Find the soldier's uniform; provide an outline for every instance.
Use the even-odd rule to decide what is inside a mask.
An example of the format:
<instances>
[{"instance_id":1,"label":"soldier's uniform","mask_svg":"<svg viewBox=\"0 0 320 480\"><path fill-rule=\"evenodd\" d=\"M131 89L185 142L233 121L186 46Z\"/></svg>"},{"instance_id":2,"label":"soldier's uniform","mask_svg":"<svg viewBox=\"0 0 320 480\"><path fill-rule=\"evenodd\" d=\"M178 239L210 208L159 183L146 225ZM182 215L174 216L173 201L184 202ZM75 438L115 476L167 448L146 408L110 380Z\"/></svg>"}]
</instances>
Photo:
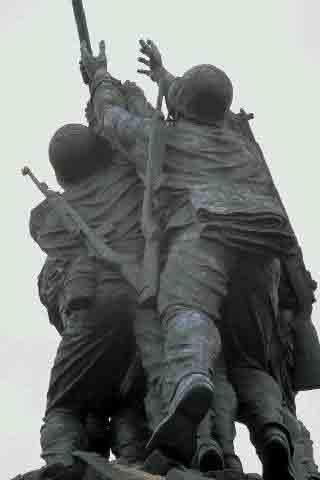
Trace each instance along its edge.
<instances>
[{"instance_id":1,"label":"soldier's uniform","mask_svg":"<svg viewBox=\"0 0 320 480\"><path fill-rule=\"evenodd\" d=\"M238 263L235 274L230 282L228 291L229 295L224 308L223 322L221 329L225 354L228 367L229 377L236 391L239 403L239 420L247 426L250 432L251 440L264 464L264 475L268 478L272 478L270 467L263 457L263 451L266 440L266 429L272 426L278 430L278 435L288 447L288 455L293 454L293 449L290 432L287 428L283 410L284 394L278 381L279 375L279 355L280 351L278 337L278 292L280 276L280 263L276 258L268 265L261 263L258 257L254 264L250 259L243 259ZM290 465L291 475L293 475L292 465Z\"/></svg>"},{"instance_id":2,"label":"soldier's uniform","mask_svg":"<svg viewBox=\"0 0 320 480\"><path fill-rule=\"evenodd\" d=\"M291 253L293 246L292 237L288 230L286 217L274 192L274 188L254 144L250 144L224 121L231 102L233 88L224 73L211 66L205 65L191 70L180 79L178 86L174 84L170 87L171 97L177 100L175 107L180 114L172 127L166 127L166 152L164 169L165 179L158 201L163 203L162 214L165 218L167 232L166 261L161 275L158 305L164 330L166 371L164 377L164 395L169 403L169 414L156 430L150 446L170 442L179 415L189 419L188 431L202 419L212 400L211 368L220 352L220 337L218 329L221 319L221 307L228 290L228 281L239 258L244 251L254 261L257 255L264 266L275 256ZM151 124L150 119L143 119L126 112L118 101L119 93L107 77L92 87L94 95L92 100L98 120L97 132L102 136L115 138L129 153L139 172L144 171ZM201 103L192 102L198 92ZM214 106L207 111L211 100ZM206 100L200 98L205 91ZM184 444L188 443L184 436Z\"/></svg>"},{"instance_id":3,"label":"soldier's uniform","mask_svg":"<svg viewBox=\"0 0 320 480\"><path fill-rule=\"evenodd\" d=\"M228 367L229 377L237 393L239 404L239 420L246 424L250 432L252 441L262 459L263 426L270 424L277 425L283 432L287 431L287 436L291 441L293 455L291 467L296 479L317 478L318 470L313 458L312 443L309 435L302 423L297 420L295 406L294 372L297 360L295 349L294 320L297 304L292 291L286 284L279 261L275 259L268 269L261 268L261 264L242 263L238 264L238 274L234 276L229 287L229 296L224 308L223 341ZM318 376L314 374L314 381L318 382ZM310 375L306 373L306 378L310 381Z\"/></svg>"},{"instance_id":4,"label":"soldier's uniform","mask_svg":"<svg viewBox=\"0 0 320 480\"><path fill-rule=\"evenodd\" d=\"M47 255L48 259L39 279L40 295L49 312L50 321L55 324L62 337L51 373L44 424L41 433L42 456L49 465L60 463L66 466L73 464L72 450L88 448L88 436L84 424L88 411L100 418L112 416L121 405L120 391L123 379L136 352L136 347L133 326L137 310L137 294L136 285L132 285L112 266L90 255L83 239L66 229L59 216L46 200L31 212L30 229L33 238ZM63 195L68 202L80 215L94 233L119 253L133 254L139 263L144 247L144 240L141 233L140 220L142 197L142 186L132 165L119 154L105 150L106 158L102 158L99 165L93 157L90 171L86 166L85 173L81 167L87 152L81 156L78 145L78 170L63 158L66 152L72 157L72 146L77 150L77 135L84 136L79 141L85 145L88 128L72 124L59 130L54 138L57 144L56 155L64 160L56 170L57 178L65 187ZM64 162L76 178L67 177L66 170L59 170Z\"/></svg>"},{"instance_id":5,"label":"soldier's uniform","mask_svg":"<svg viewBox=\"0 0 320 480\"><path fill-rule=\"evenodd\" d=\"M320 479L319 471L314 459L313 444L309 432L302 422L297 417L295 399L297 393L301 390L310 390L319 388L319 340L311 318L306 318L303 323L297 319L299 308L298 300L293 290L286 272L285 268L282 268L279 292L279 308L278 325L279 351L277 360L278 366L278 381L283 393L284 399L283 413L285 423L291 434L294 447L294 455L293 459L298 480ZM311 291L316 289L316 283L309 277L309 287Z\"/></svg>"}]
</instances>

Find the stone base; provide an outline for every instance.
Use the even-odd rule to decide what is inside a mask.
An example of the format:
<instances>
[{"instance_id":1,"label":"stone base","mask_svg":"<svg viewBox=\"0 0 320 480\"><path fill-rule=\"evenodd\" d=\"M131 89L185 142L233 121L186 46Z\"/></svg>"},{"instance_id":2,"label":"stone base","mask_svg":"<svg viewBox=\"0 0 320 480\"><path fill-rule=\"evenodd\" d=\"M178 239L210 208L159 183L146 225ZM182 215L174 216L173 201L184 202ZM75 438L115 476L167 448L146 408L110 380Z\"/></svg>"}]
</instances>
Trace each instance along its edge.
<instances>
[{"instance_id":1,"label":"stone base","mask_svg":"<svg viewBox=\"0 0 320 480\"><path fill-rule=\"evenodd\" d=\"M75 456L79 458L87 464L87 468L83 480L171 480L205 480L209 479L216 480L262 480L261 476L254 474L243 474L230 470L210 472L207 474L202 474L196 470L177 467L171 467L165 475L157 475L145 472L141 468L121 465L116 462L109 462L97 454L85 452L76 452Z\"/></svg>"},{"instance_id":2,"label":"stone base","mask_svg":"<svg viewBox=\"0 0 320 480\"><path fill-rule=\"evenodd\" d=\"M139 466L126 466L116 462L110 462L105 458L100 455L91 452L77 451L73 455L86 464L85 472L81 480L209 480L262 480L261 476L254 474L241 474L232 470L216 471L203 474L196 470L188 469L178 465L174 465L172 461L160 455L156 455L152 454L145 464L145 467L149 470L164 472L160 475L146 472ZM11 480L44 480L40 473L44 469L40 469L17 476ZM62 477L61 480L66 480Z\"/></svg>"}]
</instances>

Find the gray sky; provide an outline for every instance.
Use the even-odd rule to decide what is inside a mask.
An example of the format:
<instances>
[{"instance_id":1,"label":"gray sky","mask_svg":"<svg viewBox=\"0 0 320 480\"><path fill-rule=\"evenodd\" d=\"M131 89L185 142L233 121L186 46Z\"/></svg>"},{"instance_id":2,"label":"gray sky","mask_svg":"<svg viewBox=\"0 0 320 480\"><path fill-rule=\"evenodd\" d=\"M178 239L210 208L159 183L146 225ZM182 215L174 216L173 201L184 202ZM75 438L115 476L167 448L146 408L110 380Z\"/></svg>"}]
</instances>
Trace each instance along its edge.
<instances>
[{"instance_id":1,"label":"gray sky","mask_svg":"<svg viewBox=\"0 0 320 480\"><path fill-rule=\"evenodd\" d=\"M320 5L318 0L202 0L198 2L175 1L103 2L99 0L86 0L85 4L93 47L102 38L106 39L110 71L122 80L128 79L138 81L152 101L157 91L151 82L135 73L139 37L150 37L160 45L166 67L177 75L196 63L213 63L225 69L233 81L235 89L234 111L238 111L241 106L255 113L256 118L252 125L266 155L274 177L303 248L306 263L316 280L320 281L319 228L319 126L320 35L319 31ZM2 309L0 359L0 474L5 479L40 465L39 430L43 413L50 366L57 346L58 338L37 298L36 280L44 257L28 235L29 210L42 199L31 183L19 174L20 168L27 163L40 178L55 187L55 182L47 160L47 144L53 132L63 123L84 121L83 111L88 90L82 85L78 71L79 48L70 0L45 0L1 0L0 32L2 57L1 92L2 120L1 157L2 169L1 204L3 232L1 239L2 263ZM319 392L310 392L298 395L298 414L310 430L315 443L316 459L320 463L320 437ZM241 427L236 446L247 471L260 471L259 465L245 429ZM316 326L320 330L319 306L315 306L313 319Z\"/></svg>"}]
</instances>

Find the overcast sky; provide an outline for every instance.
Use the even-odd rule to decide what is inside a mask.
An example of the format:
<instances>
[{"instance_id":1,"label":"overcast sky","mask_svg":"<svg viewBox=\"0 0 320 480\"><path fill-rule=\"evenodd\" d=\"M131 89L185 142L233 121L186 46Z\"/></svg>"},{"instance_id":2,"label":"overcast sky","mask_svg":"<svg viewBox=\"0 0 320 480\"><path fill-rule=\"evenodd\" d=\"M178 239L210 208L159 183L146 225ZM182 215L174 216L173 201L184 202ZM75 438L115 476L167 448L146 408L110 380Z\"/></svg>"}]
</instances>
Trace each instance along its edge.
<instances>
[{"instance_id":1,"label":"overcast sky","mask_svg":"<svg viewBox=\"0 0 320 480\"><path fill-rule=\"evenodd\" d=\"M202 0L198 2L175 0L110 2L98 0L86 0L85 5L93 47L102 38L106 40L110 71L115 77L137 81L144 89L153 102L157 91L151 81L136 74L139 37L151 37L160 47L166 68L179 75L196 63L213 63L225 70L233 81L235 90L234 111L242 107L257 115L252 125L263 148L273 175L302 246L306 263L315 278L319 282L320 262L319 194L320 186L319 147L320 5L318 0ZM64 123L84 121L83 112L88 90L82 85L78 71L79 47L70 0L1 0L0 32L2 65L1 70L1 151L2 180L0 193L1 197L2 229L1 241L2 305L0 360L0 477L6 479L40 465L39 431L44 408L49 372L58 342L58 338L37 298L36 279L45 258L29 236L28 229L29 210L41 200L40 192L18 173L24 164L30 165L39 178L56 187L47 156L48 141L55 130ZM320 462L320 395L317 391L298 395L298 414L309 429L315 442L316 460ZM237 448L247 471L261 471L245 430L242 426L237 441ZM315 307L313 321L320 330L319 306Z\"/></svg>"}]
</instances>

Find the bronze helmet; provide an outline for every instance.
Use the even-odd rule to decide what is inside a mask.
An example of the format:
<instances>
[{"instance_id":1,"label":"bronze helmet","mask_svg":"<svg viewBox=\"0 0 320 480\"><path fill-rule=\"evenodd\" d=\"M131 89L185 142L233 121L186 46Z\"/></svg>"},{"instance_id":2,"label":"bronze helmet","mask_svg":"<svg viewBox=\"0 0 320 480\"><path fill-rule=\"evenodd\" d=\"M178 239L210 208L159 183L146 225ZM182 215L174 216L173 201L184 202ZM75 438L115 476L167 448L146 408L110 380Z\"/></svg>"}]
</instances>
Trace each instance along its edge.
<instances>
[{"instance_id":1,"label":"bronze helmet","mask_svg":"<svg viewBox=\"0 0 320 480\"><path fill-rule=\"evenodd\" d=\"M171 85L168 94L168 108L170 112L176 115L180 115L185 118L193 120L200 123L211 124L222 119L229 110L232 102L233 94L233 89L231 81L223 71L213 65L207 64L202 64L189 69L182 77L178 77Z\"/></svg>"},{"instance_id":2,"label":"bronze helmet","mask_svg":"<svg viewBox=\"0 0 320 480\"><path fill-rule=\"evenodd\" d=\"M81 124L66 124L57 130L51 139L49 145L49 160L55 172L57 180L61 183L65 184L74 183L85 178L93 173L107 161L109 160L112 153L111 147L107 141L96 136L92 130L86 126Z\"/></svg>"}]
</instances>

